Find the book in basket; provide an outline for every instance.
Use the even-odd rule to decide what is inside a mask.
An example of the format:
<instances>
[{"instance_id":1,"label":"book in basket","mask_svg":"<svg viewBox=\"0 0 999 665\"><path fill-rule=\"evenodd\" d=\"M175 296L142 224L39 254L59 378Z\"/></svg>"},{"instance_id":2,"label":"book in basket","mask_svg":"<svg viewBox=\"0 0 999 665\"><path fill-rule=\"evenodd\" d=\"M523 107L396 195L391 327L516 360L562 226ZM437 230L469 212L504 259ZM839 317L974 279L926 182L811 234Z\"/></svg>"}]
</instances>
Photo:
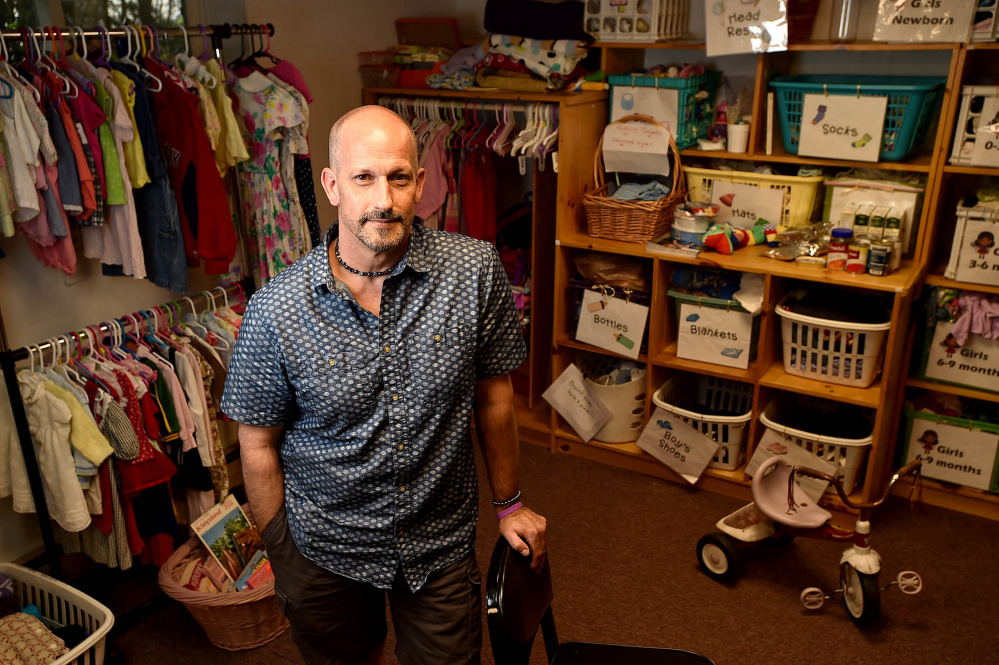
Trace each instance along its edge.
<instances>
[{"instance_id":1,"label":"book in basket","mask_svg":"<svg viewBox=\"0 0 999 665\"><path fill-rule=\"evenodd\" d=\"M235 583L256 553L264 549L263 542L256 528L252 526L233 495L229 495L224 500L207 511L193 522L192 527L198 536L229 578Z\"/></svg>"}]
</instances>

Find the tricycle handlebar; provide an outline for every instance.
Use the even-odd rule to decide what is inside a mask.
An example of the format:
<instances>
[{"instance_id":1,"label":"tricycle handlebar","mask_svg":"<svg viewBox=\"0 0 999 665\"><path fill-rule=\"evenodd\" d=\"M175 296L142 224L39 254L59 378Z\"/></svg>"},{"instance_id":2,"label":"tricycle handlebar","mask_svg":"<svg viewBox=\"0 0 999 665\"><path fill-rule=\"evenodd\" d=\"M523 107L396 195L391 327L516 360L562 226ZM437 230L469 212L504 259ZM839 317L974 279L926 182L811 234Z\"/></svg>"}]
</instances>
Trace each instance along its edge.
<instances>
[{"instance_id":1,"label":"tricycle handlebar","mask_svg":"<svg viewBox=\"0 0 999 665\"><path fill-rule=\"evenodd\" d=\"M803 467L796 467L793 473L830 482L835 488L842 501L849 507L859 510L872 509L877 507L885 501L896 481L903 477L912 473L917 473L923 462L917 458L897 471L890 479L881 497L876 501L869 503L854 503L847 495L844 490L840 479L820 471Z\"/></svg>"}]
</instances>

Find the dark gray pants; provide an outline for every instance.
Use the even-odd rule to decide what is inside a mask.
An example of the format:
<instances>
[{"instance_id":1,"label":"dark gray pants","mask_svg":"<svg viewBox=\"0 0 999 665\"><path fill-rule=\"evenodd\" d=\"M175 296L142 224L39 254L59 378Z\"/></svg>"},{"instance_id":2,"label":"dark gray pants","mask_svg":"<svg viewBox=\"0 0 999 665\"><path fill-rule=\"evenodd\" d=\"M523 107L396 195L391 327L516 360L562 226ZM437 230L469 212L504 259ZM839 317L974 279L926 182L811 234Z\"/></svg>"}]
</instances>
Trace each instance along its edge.
<instances>
[{"instance_id":1,"label":"dark gray pants","mask_svg":"<svg viewBox=\"0 0 999 665\"><path fill-rule=\"evenodd\" d=\"M388 592L327 571L304 557L295 544L288 528L286 512L283 507L262 534L275 578L275 592L280 609L290 621L293 638L307 665L362 665L384 640L387 633L385 598L389 601L397 643L396 653L402 665L475 665L480 662L481 642L481 574L473 551L459 562L431 575L424 586L416 593L410 592L400 576Z\"/></svg>"}]
</instances>

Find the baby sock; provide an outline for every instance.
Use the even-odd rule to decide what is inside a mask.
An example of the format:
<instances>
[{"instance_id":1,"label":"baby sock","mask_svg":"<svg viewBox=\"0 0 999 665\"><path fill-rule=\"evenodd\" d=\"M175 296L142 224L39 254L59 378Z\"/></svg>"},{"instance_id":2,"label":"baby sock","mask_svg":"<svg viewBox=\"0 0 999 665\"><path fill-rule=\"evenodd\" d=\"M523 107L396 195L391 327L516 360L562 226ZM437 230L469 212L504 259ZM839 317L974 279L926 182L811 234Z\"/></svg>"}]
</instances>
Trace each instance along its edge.
<instances>
[{"instance_id":1,"label":"baby sock","mask_svg":"<svg viewBox=\"0 0 999 665\"><path fill-rule=\"evenodd\" d=\"M813 119L812 124L818 124L824 117L827 109L826 105L819 105L817 111L817 116Z\"/></svg>"}]
</instances>

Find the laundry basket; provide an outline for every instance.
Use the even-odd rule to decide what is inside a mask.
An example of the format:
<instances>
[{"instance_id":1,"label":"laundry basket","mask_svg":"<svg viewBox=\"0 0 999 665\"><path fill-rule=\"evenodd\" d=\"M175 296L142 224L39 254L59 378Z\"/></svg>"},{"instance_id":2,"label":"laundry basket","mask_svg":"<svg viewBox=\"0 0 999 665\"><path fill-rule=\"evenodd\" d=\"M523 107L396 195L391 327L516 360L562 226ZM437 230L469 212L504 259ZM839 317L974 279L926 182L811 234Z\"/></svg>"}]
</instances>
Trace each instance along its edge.
<instances>
[{"instance_id":1,"label":"laundry basket","mask_svg":"<svg viewBox=\"0 0 999 665\"><path fill-rule=\"evenodd\" d=\"M855 489L859 472L868 455L873 439L873 425L872 412L868 409L817 398L805 398L782 396L770 402L760 415L760 421L768 430L765 436L772 435L794 444L838 467L837 475L841 480L845 492L849 494Z\"/></svg>"},{"instance_id":2,"label":"laundry basket","mask_svg":"<svg viewBox=\"0 0 999 665\"><path fill-rule=\"evenodd\" d=\"M646 369L642 366L638 375L626 383L615 385L604 385L593 381L591 377L598 377L609 374L623 359L581 351L577 355L577 364L584 375L589 392L600 401L612 415L609 421L594 435L593 440L605 443L628 443L636 441L640 436L645 419L646 379Z\"/></svg>"},{"instance_id":3,"label":"laundry basket","mask_svg":"<svg viewBox=\"0 0 999 665\"><path fill-rule=\"evenodd\" d=\"M789 374L832 383L864 388L870 386L881 372L886 335L891 323L858 323L805 315L793 310L798 297L795 291L785 296L777 305L776 312L782 319L782 337L784 357L784 369Z\"/></svg>"},{"instance_id":4,"label":"laundry basket","mask_svg":"<svg viewBox=\"0 0 999 665\"><path fill-rule=\"evenodd\" d=\"M177 581L186 565L193 560L204 556L200 540L192 538L174 552L161 567L158 576L159 585L168 596L182 603L203 628L212 644L225 650L236 651L259 647L275 639L289 628L288 620L279 611L272 585L236 592L214 594L198 592L183 586Z\"/></svg>"},{"instance_id":5,"label":"laundry basket","mask_svg":"<svg viewBox=\"0 0 999 665\"><path fill-rule=\"evenodd\" d=\"M653 404L676 415L703 434L719 443L719 448L707 466L727 470L734 470L742 463L744 456L744 445L748 431L747 427L752 415L752 406L753 385L704 375L677 374L665 382L653 395Z\"/></svg>"},{"instance_id":6,"label":"laundry basket","mask_svg":"<svg viewBox=\"0 0 999 665\"><path fill-rule=\"evenodd\" d=\"M0 563L0 572L13 580L15 593L23 606L33 604L38 607L44 622L49 628L60 628L67 625L79 625L89 634L85 640L49 665L103 665L106 637L114 623L114 616L107 607L72 587L39 572L11 563Z\"/></svg>"}]
</instances>

